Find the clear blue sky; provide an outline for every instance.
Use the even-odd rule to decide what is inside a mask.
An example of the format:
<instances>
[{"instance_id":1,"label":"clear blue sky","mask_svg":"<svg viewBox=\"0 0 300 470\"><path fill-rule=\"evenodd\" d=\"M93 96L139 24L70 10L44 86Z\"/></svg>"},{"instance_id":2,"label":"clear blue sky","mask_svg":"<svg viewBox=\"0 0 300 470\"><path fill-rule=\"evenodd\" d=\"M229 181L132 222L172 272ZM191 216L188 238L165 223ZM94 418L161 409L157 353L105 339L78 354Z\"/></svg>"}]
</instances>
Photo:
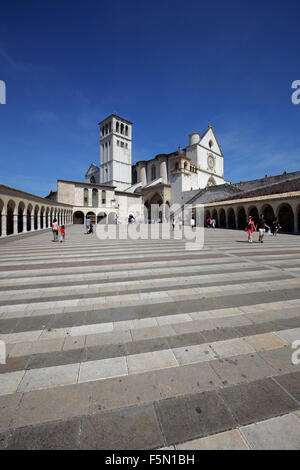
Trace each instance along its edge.
<instances>
[{"instance_id":1,"label":"clear blue sky","mask_svg":"<svg viewBox=\"0 0 300 470\"><path fill-rule=\"evenodd\" d=\"M45 196L55 186L57 178L82 180L91 161L99 165L99 145L98 122L113 112L133 121L133 161L150 158L159 153L173 151L188 144L188 134L193 131L203 132L211 121L225 156L225 178L234 182L287 171L300 170L300 107L291 103L291 82L300 79L300 0L217 0L210 2L199 0L146 1L58 0L46 1L2 0L0 8L0 78L7 84L7 105L0 105L0 183Z\"/></svg>"}]
</instances>

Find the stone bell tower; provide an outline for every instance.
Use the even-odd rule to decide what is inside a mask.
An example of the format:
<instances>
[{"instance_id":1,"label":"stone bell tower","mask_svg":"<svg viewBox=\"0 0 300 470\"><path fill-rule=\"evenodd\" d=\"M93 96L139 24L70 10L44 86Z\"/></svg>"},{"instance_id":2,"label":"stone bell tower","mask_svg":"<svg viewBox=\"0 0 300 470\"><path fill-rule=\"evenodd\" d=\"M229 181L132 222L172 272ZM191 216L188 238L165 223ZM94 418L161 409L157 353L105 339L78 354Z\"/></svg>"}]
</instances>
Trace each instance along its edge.
<instances>
[{"instance_id":1,"label":"stone bell tower","mask_svg":"<svg viewBox=\"0 0 300 470\"><path fill-rule=\"evenodd\" d=\"M106 184L116 186L117 190L125 190L131 186L131 176L132 172L131 168L132 156L132 122L113 114L108 117L99 123L100 131L100 184Z\"/></svg>"}]
</instances>

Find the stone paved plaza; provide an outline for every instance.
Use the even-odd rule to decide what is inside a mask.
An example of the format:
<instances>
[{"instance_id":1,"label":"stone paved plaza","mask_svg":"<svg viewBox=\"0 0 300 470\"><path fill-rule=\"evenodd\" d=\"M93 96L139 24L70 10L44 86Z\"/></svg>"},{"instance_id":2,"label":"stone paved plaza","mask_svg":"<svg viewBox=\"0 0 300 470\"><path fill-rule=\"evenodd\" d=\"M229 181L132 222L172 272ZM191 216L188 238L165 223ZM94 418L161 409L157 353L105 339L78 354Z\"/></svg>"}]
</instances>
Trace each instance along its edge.
<instances>
[{"instance_id":1,"label":"stone paved plaza","mask_svg":"<svg viewBox=\"0 0 300 470\"><path fill-rule=\"evenodd\" d=\"M300 339L300 236L265 237L265 244L247 244L245 232L206 229L204 250L186 251L182 241L99 241L95 235L85 235L83 226L68 227L66 243L52 243L50 231L0 245L0 337L7 345L7 363L0 366L0 448L21 449L300 449L300 366L292 364L292 342Z\"/></svg>"}]
</instances>

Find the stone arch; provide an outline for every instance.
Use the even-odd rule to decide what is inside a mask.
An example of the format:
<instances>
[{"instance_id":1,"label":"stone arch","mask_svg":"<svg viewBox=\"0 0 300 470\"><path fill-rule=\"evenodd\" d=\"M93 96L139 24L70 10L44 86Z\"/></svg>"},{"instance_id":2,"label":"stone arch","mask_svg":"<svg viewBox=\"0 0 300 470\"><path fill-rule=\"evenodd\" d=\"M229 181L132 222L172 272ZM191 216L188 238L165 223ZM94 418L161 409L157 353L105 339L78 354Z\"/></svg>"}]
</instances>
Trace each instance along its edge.
<instances>
[{"instance_id":1,"label":"stone arch","mask_svg":"<svg viewBox=\"0 0 300 470\"><path fill-rule=\"evenodd\" d=\"M208 226L207 222L208 221L206 220L211 218L211 215L210 210L206 209L208 210L205 210L205 226Z\"/></svg>"},{"instance_id":2,"label":"stone arch","mask_svg":"<svg viewBox=\"0 0 300 470\"><path fill-rule=\"evenodd\" d=\"M160 207L156 207L161 205L163 204L162 197L157 193L155 193L148 202L148 218L149 220L153 220L162 219L162 215Z\"/></svg>"},{"instance_id":3,"label":"stone arch","mask_svg":"<svg viewBox=\"0 0 300 470\"><path fill-rule=\"evenodd\" d=\"M45 216L46 214L45 221L45 225L47 229L49 226L49 218L50 208L48 207L47 206L46 211Z\"/></svg>"},{"instance_id":4,"label":"stone arch","mask_svg":"<svg viewBox=\"0 0 300 470\"><path fill-rule=\"evenodd\" d=\"M17 231L18 233L22 233L24 230L24 217L25 205L23 201L20 201L18 207L18 216L17 227Z\"/></svg>"},{"instance_id":5,"label":"stone arch","mask_svg":"<svg viewBox=\"0 0 300 470\"><path fill-rule=\"evenodd\" d=\"M256 206L250 206L248 209L247 217L251 216L253 221L255 225L258 223L259 219L259 214L258 210Z\"/></svg>"},{"instance_id":6,"label":"stone arch","mask_svg":"<svg viewBox=\"0 0 300 470\"><path fill-rule=\"evenodd\" d=\"M91 224L95 224L96 222L96 216L95 212L91 211L90 211L86 213L85 219L87 219L89 217L91 221Z\"/></svg>"},{"instance_id":7,"label":"stone arch","mask_svg":"<svg viewBox=\"0 0 300 470\"><path fill-rule=\"evenodd\" d=\"M32 217L33 207L31 203L29 203L27 207L27 232L31 231L32 229Z\"/></svg>"},{"instance_id":8,"label":"stone arch","mask_svg":"<svg viewBox=\"0 0 300 470\"><path fill-rule=\"evenodd\" d=\"M273 226L273 222L275 219L275 214L273 208L270 204L266 204L262 206L261 214L264 214L264 219L265 217L266 224L272 228Z\"/></svg>"},{"instance_id":9,"label":"stone arch","mask_svg":"<svg viewBox=\"0 0 300 470\"><path fill-rule=\"evenodd\" d=\"M75 211L73 215L73 224L84 224L84 213L81 211Z\"/></svg>"},{"instance_id":10,"label":"stone arch","mask_svg":"<svg viewBox=\"0 0 300 470\"><path fill-rule=\"evenodd\" d=\"M2 199L0 199L0 236L4 235L3 234L2 220L4 205L4 203Z\"/></svg>"},{"instance_id":11,"label":"stone arch","mask_svg":"<svg viewBox=\"0 0 300 470\"><path fill-rule=\"evenodd\" d=\"M219 211L219 223L221 228L226 228L226 213L224 208L221 208Z\"/></svg>"},{"instance_id":12,"label":"stone arch","mask_svg":"<svg viewBox=\"0 0 300 470\"><path fill-rule=\"evenodd\" d=\"M34 230L38 230L38 221L39 207L37 204L34 208Z\"/></svg>"},{"instance_id":13,"label":"stone arch","mask_svg":"<svg viewBox=\"0 0 300 470\"><path fill-rule=\"evenodd\" d=\"M216 186L216 182L214 177L212 176L208 179L206 187L209 187Z\"/></svg>"},{"instance_id":14,"label":"stone arch","mask_svg":"<svg viewBox=\"0 0 300 470\"><path fill-rule=\"evenodd\" d=\"M7 216L6 224L7 226L7 235L10 235L14 233L14 213L16 206L16 205L15 201L11 200L9 200L7 204L7 212L6 210Z\"/></svg>"},{"instance_id":15,"label":"stone arch","mask_svg":"<svg viewBox=\"0 0 300 470\"><path fill-rule=\"evenodd\" d=\"M233 208L229 208L227 211L228 228L231 229L235 229L236 227L236 220L235 213Z\"/></svg>"},{"instance_id":16,"label":"stone arch","mask_svg":"<svg viewBox=\"0 0 300 470\"><path fill-rule=\"evenodd\" d=\"M277 210L277 215L283 232L294 232L294 214L291 206L287 203L283 203L281 204L280 204Z\"/></svg>"},{"instance_id":17,"label":"stone arch","mask_svg":"<svg viewBox=\"0 0 300 470\"><path fill-rule=\"evenodd\" d=\"M215 208L212 212L212 218L215 219L216 223L216 226L218 226L218 214L216 209Z\"/></svg>"},{"instance_id":18,"label":"stone arch","mask_svg":"<svg viewBox=\"0 0 300 470\"><path fill-rule=\"evenodd\" d=\"M295 213L297 218L297 220L298 234L300 231L300 203L296 209Z\"/></svg>"},{"instance_id":19,"label":"stone arch","mask_svg":"<svg viewBox=\"0 0 300 470\"><path fill-rule=\"evenodd\" d=\"M43 229L44 227L44 218L45 208L43 205L40 210L40 229Z\"/></svg>"},{"instance_id":20,"label":"stone arch","mask_svg":"<svg viewBox=\"0 0 300 470\"><path fill-rule=\"evenodd\" d=\"M98 223L105 224L107 223L107 214L104 212L99 212L97 215L97 225Z\"/></svg>"},{"instance_id":21,"label":"stone arch","mask_svg":"<svg viewBox=\"0 0 300 470\"><path fill-rule=\"evenodd\" d=\"M247 224L247 217L246 212L244 207L238 207L237 212L237 219L238 227L240 230L244 230L246 228Z\"/></svg>"}]
</instances>

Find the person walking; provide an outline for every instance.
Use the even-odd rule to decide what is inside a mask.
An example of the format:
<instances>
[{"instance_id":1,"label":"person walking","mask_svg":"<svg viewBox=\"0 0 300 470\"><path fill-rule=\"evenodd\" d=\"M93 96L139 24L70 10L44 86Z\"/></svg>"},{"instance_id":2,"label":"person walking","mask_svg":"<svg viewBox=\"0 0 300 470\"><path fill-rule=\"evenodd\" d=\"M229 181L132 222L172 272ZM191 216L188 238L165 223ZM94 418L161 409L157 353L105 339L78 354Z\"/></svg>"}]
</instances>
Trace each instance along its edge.
<instances>
[{"instance_id":1,"label":"person walking","mask_svg":"<svg viewBox=\"0 0 300 470\"><path fill-rule=\"evenodd\" d=\"M252 219L252 216L249 216L248 219L248 223L246 229L246 230L248 234L248 242L251 243L252 243L252 235L255 230L256 232L256 228Z\"/></svg>"},{"instance_id":2,"label":"person walking","mask_svg":"<svg viewBox=\"0 0 300 470\"><path fill-rule=\"evenodd\" d=\"M60 228L60 242L66 241L65 240L65 227L63 224Z\"/></svg>"},{"instance_id":3,"label":"person walking","mask_svg":"<svg viewBox=\"0 0 300 470\"><path fill-rule=\"evenodd\" d=\"M58 240L58 223L56 218L55 218L52 223L53 242L59 241Z\"/></svg>"},{"instance_id":4,"label":"person walking","mask_svg":"<svg viewBox=\"0 0 300 470\"><path fill-rule=\"evenodd\" d=\"M263 239L265 234L266 228L269 229L271 228L266 224L264 217L264 213L263 215L262 213L259 219L258 225L259 231L259 243L263 243Z\"/></svg>"},{"instance_id":5,"label":"person walking","mask_svg":"<svg viewBox=\"0 0 300 470\"><path fill-rule=\"evenodd\" d=\"M86 233L89 233L89 231L91 223L91 220L88 216L86 219Z\"/></svg>"},{"instance_id":6,"label":"person walking","mask_svg":"<svg viewBox=\"0 0 300 470\"><path fill-rule=\"evenodd\" d=\"M194 232L195 226L195 219L193 218L191 218L190 223L191 228Z\"/></svg>"},{"instance_id":7,"label":"person walking","mask_svg":"<svg viewBox=\"0 0 300 470\"><path fill-rule=\"evenodd\" d=\"M273 236L276 236L278 234L279 230L280 229L282 228L279 223L279 219L276 217L277 218L273 221L274 233L273 231Z\"/></svg>"}]
</instances>

